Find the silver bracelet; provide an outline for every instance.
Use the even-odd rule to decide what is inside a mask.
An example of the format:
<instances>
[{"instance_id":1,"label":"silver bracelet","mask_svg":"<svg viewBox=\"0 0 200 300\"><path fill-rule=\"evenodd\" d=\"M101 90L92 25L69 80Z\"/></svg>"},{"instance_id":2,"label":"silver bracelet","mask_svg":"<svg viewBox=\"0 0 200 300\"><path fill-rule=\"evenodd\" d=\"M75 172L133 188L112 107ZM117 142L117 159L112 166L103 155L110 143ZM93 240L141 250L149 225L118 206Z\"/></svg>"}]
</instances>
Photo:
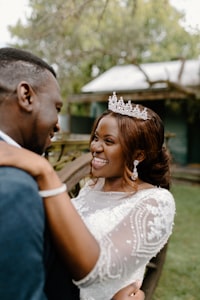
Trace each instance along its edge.
<instances>
[{"instance_id":1,"label":"silver bracelet","mask_svg":"<svg viewBox=\"0 0 200 300\"><path fill-rule=\"evenodd\" d=\"M54 189L48 190L39 191L39 195L44 198L47 197L57 196L58 195L66 191L67 191L67 187L66 184L63 184L59 187Z\"/></svg>"}]
</instances>

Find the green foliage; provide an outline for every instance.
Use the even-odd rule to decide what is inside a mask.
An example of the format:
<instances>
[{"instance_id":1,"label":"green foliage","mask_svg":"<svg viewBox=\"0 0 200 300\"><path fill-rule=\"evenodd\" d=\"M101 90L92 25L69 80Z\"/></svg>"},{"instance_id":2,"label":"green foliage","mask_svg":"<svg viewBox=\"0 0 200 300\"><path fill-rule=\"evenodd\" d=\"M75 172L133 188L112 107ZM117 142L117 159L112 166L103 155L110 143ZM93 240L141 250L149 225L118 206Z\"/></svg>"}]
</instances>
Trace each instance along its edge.
<instances>
[{"instance_id":1,"label":"green foliage","mask_svg":"<svg viewBox=\"0 0 200 300\"><path fill-rule=\"evenodd\" d=\"M200 276L200 269L199 265L200 259L199 253L200 237L199 231L200 209L200 188L198 185L194 186L187 184L173 183L172 192L174 195L176 203L176 213L174 231L170 240L167 253L167 257L161 277L153 299L154 300L195 300L199 298L200 290L199 280Z\"/></svg>"},{"instance_id":2,"label":"green foliage","mask_svg":"<svg viewBox=\"0 0 200 300\"><path fill-rule=\"evenodd\" d=\"M81 87L93 78L93 76L101 73L115 65L122 64L147 62L169 60L180 57L189 58L195 58L199 55L200 45L200 32L189 33L180 25L183 15L170 5L169 0L67 0L29 0L29 5L31 9L32 13L27 19L26 26L19 21L15 26L9 27L13 36L18 38L18 42L15 46L30 50L44 58L56 68L60 84L62 88L63 98L70 94L80 92Z\"/></svg>"}]
</instances>

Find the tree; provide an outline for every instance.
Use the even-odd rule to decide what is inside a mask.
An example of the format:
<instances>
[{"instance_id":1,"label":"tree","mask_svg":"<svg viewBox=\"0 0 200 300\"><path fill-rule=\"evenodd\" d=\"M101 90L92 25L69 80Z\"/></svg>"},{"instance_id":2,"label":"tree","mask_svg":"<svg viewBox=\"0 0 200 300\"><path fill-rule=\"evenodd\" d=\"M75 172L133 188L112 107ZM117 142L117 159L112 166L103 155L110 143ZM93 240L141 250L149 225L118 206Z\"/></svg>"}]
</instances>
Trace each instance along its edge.
<instances>
[{"instance_id":1,"label":"tree","mask_svg":"<svg viewBox=\"0 0 200 300\"><path fill-rule=\"evenodd\" d=\"M29 3L32 13L27 19L26 26L19 20L16 26L11 26L10 30L13 37L17 37L18 42L13 45L17 47L30 50L36 54L44 58L54 66L58 73L58 77L62 88L62 93L65 98L68 94L79 92L81 87L93 78L93 76L103 72L113 66L118 64L139 63L169 60L181 57L188 59L195 58L199 55L200 45L200 32L189 33L179 24L184 16L169 4L169 0L55 0L30 0Z\"/></svg>"}]
</instances>

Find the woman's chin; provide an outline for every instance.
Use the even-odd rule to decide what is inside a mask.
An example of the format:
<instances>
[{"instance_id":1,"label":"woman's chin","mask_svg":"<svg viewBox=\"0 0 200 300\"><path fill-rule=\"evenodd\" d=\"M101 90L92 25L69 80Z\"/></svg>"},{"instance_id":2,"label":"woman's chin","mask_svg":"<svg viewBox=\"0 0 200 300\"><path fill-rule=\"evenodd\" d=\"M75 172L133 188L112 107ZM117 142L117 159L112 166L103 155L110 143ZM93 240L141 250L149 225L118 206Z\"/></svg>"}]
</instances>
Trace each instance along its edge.
<instances>
[{"instance_id":1,"label":"woman's chin","mask_svg":"<svg viewBox=\"0 0 200 300\"><path fill-rule=\"evenodd\" d=\"M97 178L104 177L105 177L105 173L104 173L99 170L97 170L93 168L92 167L91 172L92 176Z\"/></svg>"}]
</instances>

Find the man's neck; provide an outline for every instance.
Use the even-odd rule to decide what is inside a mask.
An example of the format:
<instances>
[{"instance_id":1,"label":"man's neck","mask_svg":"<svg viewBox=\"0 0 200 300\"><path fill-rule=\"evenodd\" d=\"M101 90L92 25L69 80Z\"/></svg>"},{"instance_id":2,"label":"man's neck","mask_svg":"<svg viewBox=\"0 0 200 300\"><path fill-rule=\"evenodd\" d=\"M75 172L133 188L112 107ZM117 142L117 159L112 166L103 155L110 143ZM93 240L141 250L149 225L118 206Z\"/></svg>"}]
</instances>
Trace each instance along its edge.
<instances>
[{"instance_id":1,"label":"man's neck","mask_svg":"<svg viewBox=\"0 0 200 300\"><path fill-rule=\"evenodd\" d=\"M0 130L0 137L9 144L19 147L22 147L20 145L9 136L7 134Z\"/></svg>"}]
</instances>

